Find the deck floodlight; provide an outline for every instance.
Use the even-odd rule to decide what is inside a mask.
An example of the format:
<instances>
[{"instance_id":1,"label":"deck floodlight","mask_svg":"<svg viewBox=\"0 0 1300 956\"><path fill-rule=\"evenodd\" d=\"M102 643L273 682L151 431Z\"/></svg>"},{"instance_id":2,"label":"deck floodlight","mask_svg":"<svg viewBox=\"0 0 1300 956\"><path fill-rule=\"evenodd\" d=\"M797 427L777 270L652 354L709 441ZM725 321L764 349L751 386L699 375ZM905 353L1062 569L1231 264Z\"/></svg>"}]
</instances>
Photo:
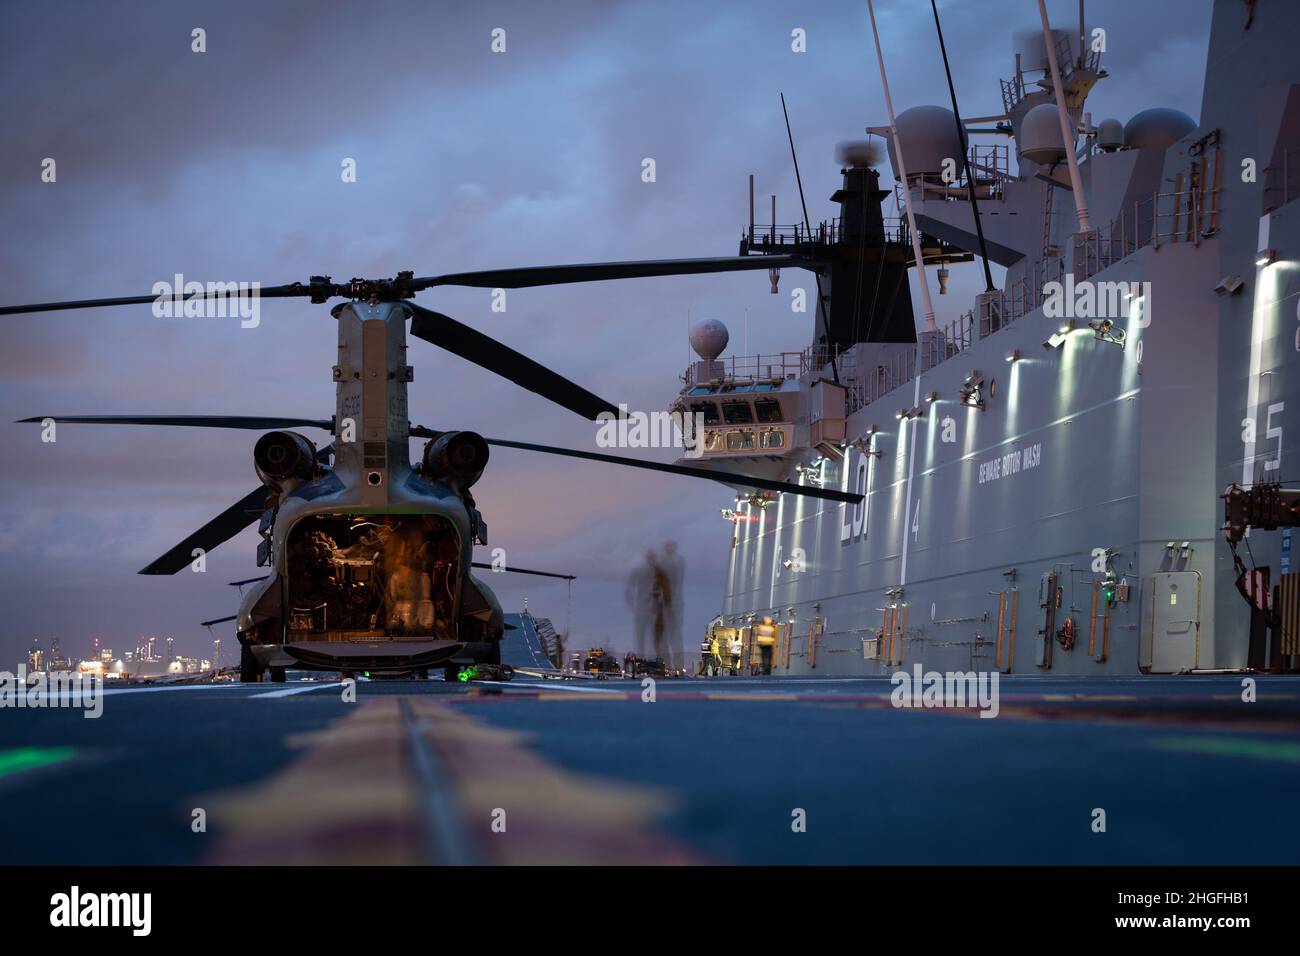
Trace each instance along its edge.
<instances>
[{"instance_id":1,"label":"deck floodlight","mask_svg":"<svg viewBox=\"0 0 1300 956\"><path fill-rule=\"evenodd\" d=\"M1240 275L1233 274L1233 275L1223 277L1214 288L1215 293L1220 295L1236 293L1243 286L1244 281Z\"/></svg>"},{"instance_id":2,"label":"deck floodlight","mask_svg":"<svg viewBox=\"0 0 1300 956\"><path fill-rule=\"evenodd\" d=\"M1044 347L1049 350L1061 347L1067 339L1069 335L1074 329L1074 320L1067 320L1056 332L1052 333L1044 343Z\"/></svg>"}]
</instances>

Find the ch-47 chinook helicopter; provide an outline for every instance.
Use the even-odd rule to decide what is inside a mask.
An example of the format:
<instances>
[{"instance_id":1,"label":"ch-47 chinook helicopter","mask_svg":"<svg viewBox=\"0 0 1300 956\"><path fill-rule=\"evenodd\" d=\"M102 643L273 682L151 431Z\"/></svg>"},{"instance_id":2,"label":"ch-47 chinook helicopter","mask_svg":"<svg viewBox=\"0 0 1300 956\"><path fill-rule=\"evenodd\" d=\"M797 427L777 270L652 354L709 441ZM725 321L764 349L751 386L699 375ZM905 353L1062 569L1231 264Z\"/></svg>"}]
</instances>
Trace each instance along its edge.
<instances>
[{"instance_id":1,"label":"ch-47 chinook helicopter","mask_svg":"<svg viewBox=\"0 0 1300 956\"><path fill-rule=\"evenodd\" d=\"M464 663L500 663L501 607L490 589L471 572L473 545L487 543L487 528L469 490L487 465L491 444L721 481L750 496L783 492L840 502L858 503L862 495L706 468L696 468L410 425L406 386L414 377L406 356L406 320L412 335L460 356L589 419L620 413L615 406L489 336L409 300L418 292L442 285L508 289L587 281L787 267L817 268L818 262L797 255L768 256L582 264L475 272L419 278L406 271L391 279L332 282L328 277L258 290L261 298L308 297L314 304L344 297L331 311L338 324L335 415L328 419L233 416L36 416L24 422L191 426L265 430L252 451L260 485L142 570L141 574L174 574L256 521L262 538L257 558L270 572L244 595L237 617L241 681L284 681L287 666L338 672L417 673L439 666L450 680ZM157 295L1 307L1 315L157 302ZM294 428L316 428L333 434L333 442L321 449ZM427 438L420 463L410 462L409 438ZM183 301L229 297L223 291L186 295Z\"/></svg>"}]
</instances>

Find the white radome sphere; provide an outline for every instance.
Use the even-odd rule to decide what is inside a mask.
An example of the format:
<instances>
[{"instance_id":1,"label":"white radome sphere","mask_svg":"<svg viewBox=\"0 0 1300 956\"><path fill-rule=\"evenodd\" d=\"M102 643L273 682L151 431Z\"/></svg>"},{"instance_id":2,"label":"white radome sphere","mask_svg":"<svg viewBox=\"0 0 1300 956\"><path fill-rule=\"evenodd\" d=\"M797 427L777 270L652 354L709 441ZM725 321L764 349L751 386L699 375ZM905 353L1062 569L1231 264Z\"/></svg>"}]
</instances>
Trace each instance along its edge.
<instances>
[{"instance_id":1,"label":"white radome sphere","mask_svg":"<svg viewBox=\"0 0 1300 956\"><path fill-rule=\"evenodd\" d=\"M713 361L725 350L729 341L729 332L724 323L717 319L704 319L691 326L689 337L690 344L698 356L705 361Z\"/></svg>"},{"instance_id":2,"label":"white radome sphere","mask_svg":"<svg viewBox=\"0 0 1300 956\"><path fill-rule=\"evenodd\" d=\"M1066 159L1067 153L1063 142L1059 114L1056 106L1049 103L1042 103L1029 110L1022 120L1018 139L1019 155L1024 159L1043 165L1053 165Z\"/></svg>"},{"instance_id":3,"label":"white radome sphere","mask_svg":"<svg viewBox=\"0 0 1300 956\"><path fill-rule=\"evenodd\" d=\"M943 171L946 160L953 160L960 171L962 160L962 147L953 112L943 107L934 105L924 105L911 108L897 115L895 123L903 151L903 159L910 177L923 174L936 175ZM897 179L897 159L895 151L891 146L891 160L894 164Z\"/></svg>"},{"instance_id":4,"label":"white radome sphere","mask_svg":"<svg viewBox=\"0 0 1300 956\"><path fill-rule=\"evenodd\" d=\"M1124 127L1125 145L1132 149L1166 149L1196 129L1196 122L1187 114L1175 109L1158 107L1144 110L1133 116Z\"/></svg>"}]
</instances>

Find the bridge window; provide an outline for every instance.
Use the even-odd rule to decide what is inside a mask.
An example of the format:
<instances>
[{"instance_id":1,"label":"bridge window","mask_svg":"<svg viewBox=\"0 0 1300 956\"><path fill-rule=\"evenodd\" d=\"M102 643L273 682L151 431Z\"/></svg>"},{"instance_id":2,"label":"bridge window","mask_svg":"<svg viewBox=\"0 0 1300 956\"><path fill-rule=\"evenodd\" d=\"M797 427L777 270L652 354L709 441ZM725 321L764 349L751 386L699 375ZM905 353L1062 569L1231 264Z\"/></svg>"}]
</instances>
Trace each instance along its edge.
<instances>
[{"instance_id":1,"label":"bridge window","mask_svg":"<svg viewBox=\"0 0 1300 956\"><path fill-rule=\"evenodd\" d=\"M754 403L758 422L763 423L779 422L784 420L783 413L779 402L773 399L759 399Z\"/></svg>"},{"instance_id":2,"label":"bridge window","mask_svg":"<svg viewBox=\"0 0 1300 956\"><path fill-rule=\"evenodd\" d=\"M690 411L694 414L703 414L705 425L715 425L720 423L720 417L718 412L717 405L713 402L695 402L690 404Z\"/></svg>"},{"instance_id":3,"label":"bridge window","mask_svg":"<svg viewBox=\"0 0 1300 956\"><path fill-rule=\"evenodd\" d=\"M748 402L732 402L723 402L722 408L723 418L727 424L748 424L754 422L753 411Z\"/></svg>"},{"instance_id":4,"label":"bridge window","mask_svg":"<svg viewBox=\"0 0 1300 956\"><path fill-rule=\"evenodd\" d=\"M751 450L755 448L755 432L748 430L737 431L729 432L726 437L727 450L734 451Z\"/></svg>"},{"instance_id":5,"label":"bridge window","mask_svg":"<svg viewBox=\"0 0 1300 956\"><path fill-rule=\"evenodd\" d=\"M783 448L785 444L785 436L783 431L778 429L772 429L762 432L762 447L768 449L776 449Z\"/></svg>"}]
</instances>

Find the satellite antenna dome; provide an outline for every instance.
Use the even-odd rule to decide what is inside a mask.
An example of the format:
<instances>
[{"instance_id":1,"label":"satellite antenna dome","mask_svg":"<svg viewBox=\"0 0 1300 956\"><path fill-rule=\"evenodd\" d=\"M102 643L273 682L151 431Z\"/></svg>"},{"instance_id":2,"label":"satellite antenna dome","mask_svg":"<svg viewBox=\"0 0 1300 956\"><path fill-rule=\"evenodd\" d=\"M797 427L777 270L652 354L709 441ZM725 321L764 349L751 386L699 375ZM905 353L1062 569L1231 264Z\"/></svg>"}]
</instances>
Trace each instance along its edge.
<instances>
[{"instance_id":1,"label":"satellite antenna dome","mask_svg":"<svg viewBox=\"0 0 1300 956\"><path fill-rule=\"evenodd\" d=\"M839 164L843 167L866 168L873 168L878 166L882 159L882 151L879 143L872 140L853 140L840 142L836 148L836 153Z\"/></svg>"},{"instance_id":2,"label":"satellite antenna dome","mask_svg":"<svg viewBox=\"0 0 1300 956\"><path fill-rule=\"evenodd\" d=\"M951 159L961 168L963 150L953 113L944 107L932 105L924 105L908 109L896 117L895 123L909 177L920 175L938 175L943 172L945 160ZM897 164L891 152L897 179Z\"/></svg>"},{"instance_id":3,"label":"satellite antenna dome","mask_svg":"<svg viewBox=\"0 0 1300 956\"><path fill-rule=\"evenodd\" d=\"M1118 119L1108 118L1101 121L1097 129L1097 145L1103 152L1115 152L1124 146L1124 126Z\"/></svg>"},{"instance_id":4,"label":"satellite antenna dome","mask_svg":"<svg viewBox=\"0 0 1300 956\"><path fill-rule=\"evenodd\" d=\"M1018 139L1018 149L1020 158L1043 165L1053 165L1065 159L1067 154L1063 143L1059 116L1055 104L1043 103L1029 110L1022 121Z\"/></svg>"},{"instance_id":5,"label":"satellite antenna dome","mask_svg":"<svg viewBox=\"0 0 1300 956\"><path fill-rule=\"evenodd\" d=\"M717 319L703 319L692 326L689 336L690 345L701 359L708 362L715 361L727 347L729 340L729 332L724 323Z\"/></svg>"},{"instance_id":6,"label":"satellite antenna dome","mask_svg":"<svg viewBox=\"0 0 1300 956\"><path fill-rule=\"evenodd\" d=\"M1170 108L1152 108L1143 111L1132 117L1124 127L1124 144L1133 149L1166 149L1195 129L1197 124L1191 117L1181 111Z\"/></svg>"}]
</instances>

